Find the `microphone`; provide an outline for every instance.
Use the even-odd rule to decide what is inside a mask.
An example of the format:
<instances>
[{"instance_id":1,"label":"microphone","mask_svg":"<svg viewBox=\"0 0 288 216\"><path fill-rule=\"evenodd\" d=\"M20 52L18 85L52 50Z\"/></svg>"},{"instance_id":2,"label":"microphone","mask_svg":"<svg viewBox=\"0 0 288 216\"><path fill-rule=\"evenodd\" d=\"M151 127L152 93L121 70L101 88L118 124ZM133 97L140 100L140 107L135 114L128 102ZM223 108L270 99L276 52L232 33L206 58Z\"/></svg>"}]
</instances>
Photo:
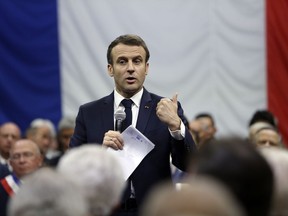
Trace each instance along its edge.
<instances>
[{"instance_id":1,"label":"microphone","mask_svg":"<svg viewBox=\"0 0 288 216\"><path fill-rule=\"evenodd\" d=\"M122 132L122 122L126 117L126 113L121 109L117 109L115 113L114 114L114 118L116 119L115 124L115 130L121 132Z\"/></svg>"}]
</instances>

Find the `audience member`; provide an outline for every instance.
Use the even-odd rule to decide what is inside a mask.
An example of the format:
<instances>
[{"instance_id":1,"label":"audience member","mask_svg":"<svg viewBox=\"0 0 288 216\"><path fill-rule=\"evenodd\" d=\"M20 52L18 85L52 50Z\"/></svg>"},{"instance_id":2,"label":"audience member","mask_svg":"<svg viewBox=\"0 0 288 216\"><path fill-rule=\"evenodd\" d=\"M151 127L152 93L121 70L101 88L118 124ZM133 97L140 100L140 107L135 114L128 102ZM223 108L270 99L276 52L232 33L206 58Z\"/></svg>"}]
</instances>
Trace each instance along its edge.
<instances>
[{"instance_id":1,"label":"audience member","mask_svg":"<svg viewBox=\"0 0 288 216\"><path fill-rule=\"evenodd\" d=\"M266 122L256 122L252 124L249 128L248 140L251 142L253 142L254 141L256 132L258 132L260 129L265 128L276 128L270 124Z\"/></svg>"},{"instance_id":2,"label":"audience member","mask_svg":"<svg viewBox=\"0 0 288 216\"><path fill-rule=\"evenodd\" d=\"M110 153L99 145L83 145L83 146L67 151L62 157L59 162L58 167L59 172L63 174L70 179L73 179L83 190L89 206L90 216L106 216L110 215L120 202L121 195L124 189L125 183L123 171L119 161Z\"/></svg>"},{"instance_id":3,"label":"audience member","mask_svg":"<svg viewBox=\"0 0 288 216\"><path fill-rule=\"evenodd\" d=\"M75 119L70 117L64 117L59 121L58 126L58 130L57 137L59 148L59 149L61 152L65 152L69 147L70 140L74 132L75 124Z\"/></svg>"},{"instance_id":4,"label":"audience member","mask_svg":"<svg viewBox=\"0 0 288 216\"><path fill-rule=\"evenodd\" d=\"M14 195L18 191L21 180L24 176L33 172L41 167L43 158L42 157L38 145L34 142L30 140L26 139L21 139L12 144L10 151L10 163L12 167L13 171L11 175L9 175L4 178L0 180L0 215L5 216L6 214L7 203L10 197Z\"/></svg>"},{"instance_id":5,"label":"audience member","mask_svg":"<svg viewBox=\"0 0 288 216\"><path fill-rule=\"evenodd\" d=\"M88 216L88 209L84 195L78 186L73 182L59 173L54 170L50 168L44 168L24 178L23 183L16 194L11 198L8 207L8 215L11 216Z\"/></svg>"},{"instance_id":6,"label":"audience member","mask_svg":"<svg viewBox=\"0 0 288 216\"><path fill-rule=\"evenodd\" d=\"M67 150L68 150L71 137L73 135L75 126L75 119L74 119L70 117L62 117L58 124L57 137L57 149L54 150L54 155L48 159L46 160L49 166L54 167L56 167L60 159Z\"/></svg>"},{"instance_id":7,"label":"audience member","mask_svg":"<svg viewBox=\"0 0 288 216\"><path fill-rule=\"evenodd\" d=\"M282 143L281 142L281 137L277 130L275 128L271 127L263 127L256 132L253 139L253 142L256 146L261 147L266 147L270 146L279 147L283 147Z\"/></svg>"},{"instance_id":8,"label":"audience member","mask_svg":"<svg viewBox=\"0 0 288 216\"><path fill-rule=\"evenodd\" d=\"M11 167L8 162L11 145L21 138L21 131L17 124L16 124L12 122L6 122L0 126L0 164L6 165L11 172Z\"/></svg>"},{"instance_id":9,"label":"audience member","mask_svg":"<svg viewBox=\"0 0 288 216\"><path fill-rule=\"evenodd\" d=\"M56 135L55 128L53 124L50 120L38 118L32 121L29 128L27 129L26 136L29 139L35 142L39 147L44 158L44 161L45 165L49 165L49 161L53 156L54 158L53 152L51 156L51 152L52 146L56 141L55 139Z\"/></svg>"},{"instance_id":10,"label":"audience member","mask_svg":"<svg viewBox=\"0 0 288 216\"><path fill-rule=\"evenodd\" d=\"M121 35L110 44L107 51L108 71L109 75L114 78L115 86L114 91L109 95L98 100L80 106L76 121L75 131L71 139L70 147L76 147L86 143L96 143L121 151L124 144L120 131L131 125L136 128L153 143L155 144L155 148L144 158L128 179L127 190L123 197L123 208L119 214L125 215L125 213L132 215L131 211L134 211L135 215L139 206L149 190L156 184L167 179L171 180L170 157L172 152L172 163L185 172L189 155L195 148L194 142L186 124L183 110L180 103L177 100L177 93L172 99L168 98L163 98L147 91L143 86L149 67L149 51L144 41L138 35ZM115 122L119 122L114 119L114 112L119 109L126 112L126 117L122 124L123 128L117 127L114 128Z\"/></svg>"},{"instance_id":11,"label":"audience member","mask_svg":"<svg viewBox=\"0 0 288 216\"><path fill-rule=\"evenodd\" d=\"M140 212L140 216L245 216L244 212L232 195L223 185L211 178L203 177L192 178L187 184L181 184L182 187L176 188L170 184L161 184L154 188L145 201L143 207Z\"/></svg>"},{"instance_id":12,"label":"audience member","mask_svg":"<svg viewBox=\"0 0 288 216\"><path fill-rule=\"evenodd\" d=\"M237 138L234 139L220 140L216 142L210 142L203 146L199 151L191 160L191 173L195 175L204 175L212 177L218 180L228 187L246 212L247 216L267 216L270 210L270 206L273 192L273 174L269 165L263 157L252 144Z\"/></svg>"},{"instance_id":13,"label":"audience member","mask_svg":"<svg viewBox=\"0 0 288 216\"><path fill-rule=\"evenodd\" d=\"M275 183L273 201L272 205L271 216L288 216L288 186L287 182L288 176L288 151L285 149L283 149L272 147L268 148L261 148L260 151L264 156L267 160L271 167L274 174Z\"/></svg>"},{"instance_id":14,"label":"audience member","mask_svg":"<svg viewBox=\"0 0 288 216\"><path fill-rule=\"evenodd\" d=\"M197 144L198 148L199 148L206 143L215 138L215 134L217 131L217 129L215 125L214 119L211 114L207 113L199 113L189 124L189 128Z\"/></svg>"}]
</instances>

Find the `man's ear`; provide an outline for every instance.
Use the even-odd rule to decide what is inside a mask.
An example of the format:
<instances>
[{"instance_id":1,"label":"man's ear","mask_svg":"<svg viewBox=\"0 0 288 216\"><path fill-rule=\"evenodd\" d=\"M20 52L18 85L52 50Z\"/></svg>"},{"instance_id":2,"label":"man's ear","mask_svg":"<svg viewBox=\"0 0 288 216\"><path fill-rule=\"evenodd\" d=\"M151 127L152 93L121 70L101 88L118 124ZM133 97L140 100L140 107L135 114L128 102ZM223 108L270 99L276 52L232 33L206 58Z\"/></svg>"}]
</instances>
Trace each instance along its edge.
<instances>
[{"instance_id":1,"label":"man's ear","mask_svg":"<svg viewBox=\"0 0 288 216\"><path fill-rule=\"evenodd\" d=\"M110 77L113 77L114 75L114 73L113 66L110 64L107 65L107 70Z\"/></svg>"},{"instance_id":2,"label":"man's ear","mask_svg":"<svg viewBox=\"0 0 288 216\"><path fill-rule=\"evenodd\" d=\"M147 75L149 70L149 63L146 63L146 70L145 75Z\"/></svg>"}]
</instances>

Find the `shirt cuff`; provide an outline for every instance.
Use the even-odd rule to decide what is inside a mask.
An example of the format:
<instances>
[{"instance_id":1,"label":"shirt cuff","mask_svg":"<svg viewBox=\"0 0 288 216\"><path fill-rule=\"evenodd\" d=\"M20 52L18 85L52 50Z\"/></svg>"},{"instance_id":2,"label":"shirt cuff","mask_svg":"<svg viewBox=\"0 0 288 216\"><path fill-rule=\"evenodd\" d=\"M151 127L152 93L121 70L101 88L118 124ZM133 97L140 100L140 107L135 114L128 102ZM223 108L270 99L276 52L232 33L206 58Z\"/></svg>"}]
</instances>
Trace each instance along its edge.
<instances>
[{"instance_id":1,"label":"shirt cuff","mask_svg":"<svg viewBox=\"0 0 288 216\"><path fill-rule=\"evenodd\" d=\"M171 135L174 139L179 140L183 140L185 137L185 127L183 122L182 121L181 119L180 130L178 130L172 131L168 128Z\"/></svg>"}]
</instances>

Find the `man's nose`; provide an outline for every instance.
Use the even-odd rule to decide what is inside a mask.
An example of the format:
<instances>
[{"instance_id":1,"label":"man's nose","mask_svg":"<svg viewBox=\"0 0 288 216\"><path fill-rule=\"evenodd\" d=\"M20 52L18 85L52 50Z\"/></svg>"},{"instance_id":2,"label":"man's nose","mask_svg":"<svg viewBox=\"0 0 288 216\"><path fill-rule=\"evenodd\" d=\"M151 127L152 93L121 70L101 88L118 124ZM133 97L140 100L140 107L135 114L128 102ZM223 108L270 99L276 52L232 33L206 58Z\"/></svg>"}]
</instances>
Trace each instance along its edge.
<instances>
[{"instance_id":1,"label":"man's nose","mask_svg":"<svg viewBox=\"0 0 288 216\"><path fill-rule=\"evenodd\" d=\"M264 146L268 147L272 145L271 144L269 141L266 141L264 145Z\"/></svg>"},{"instance_id":2,"label":"man's nose","mask_svg":"<svg viewBox=\"0 0 288 216\"><path fill-rule=\"evenodd\" d=\"M132 61L128 61L128 66L127 71L130 72L134 72L135 70L135 69L134 65Z\"/></svg>"}]
</instances>

